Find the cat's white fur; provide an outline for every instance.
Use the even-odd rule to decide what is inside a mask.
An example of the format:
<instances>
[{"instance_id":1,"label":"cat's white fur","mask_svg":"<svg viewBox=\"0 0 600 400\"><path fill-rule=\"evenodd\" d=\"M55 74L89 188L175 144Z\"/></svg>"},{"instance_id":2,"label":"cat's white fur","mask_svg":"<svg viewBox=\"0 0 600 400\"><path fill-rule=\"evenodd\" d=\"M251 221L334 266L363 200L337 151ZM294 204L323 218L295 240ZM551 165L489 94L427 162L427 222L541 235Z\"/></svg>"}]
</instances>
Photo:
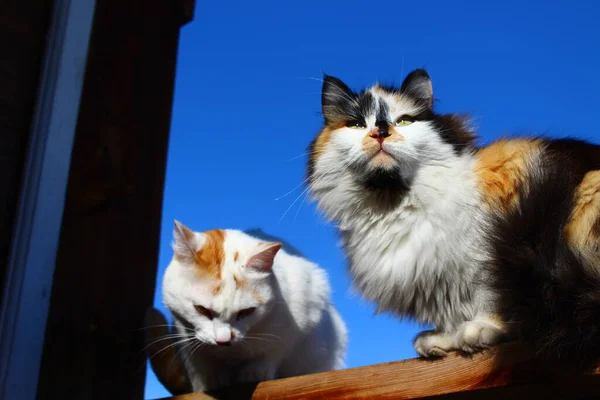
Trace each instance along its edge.
<instances>
[{"instance_id":1,"label":"cat's white fur","mask_svg":"<svg viewBox=\"0 0 600 400\"><path fill-rule=\"evenodd\" d=\"M174 316L176 330L183 339L180 354L194 391L202 391L244 382L253 382L293 376L342 368L347 345L347 332L344 322L330 301L330 288L326 272L315 264L301 257L289 254L283 249L277 251L271 269L253 269L247 265L250 258L265 249L265 242L238 230L225 230L224 250L225 260L221 270L221 291L215 295L211 292L213 281L196 273L197 266L173 258L165 273L163 281L163 302ZM199 250L204 242L203 233L194 232L194 238L186 242L180 231L176 228L174 250L185 252L190 242L194 251ZM220 314L211 320L195 311L194 305L201 305ZM253 314L239 321L235 318L237 311L256 306ZM243 286L236 289L234 274L245 281ZM216 345L216 341L229 341L232 345L225 347ZM239 260L234 260L237 251Z\"/></svg>"},{"instance_id":2,"label":"cat's white fur","mask_svg":"<svg viewBox=\"0 0 600 400\"><path fill-rule=\"evenodd\" d=\"M355 285L366 298L375 301L380 311L388 311L401 316L411 316L421 323L435 325L436 331L423 332L415 341L415 350L423 356L437 356L456 349L470 351L497 343L505 329L492 317L493 305L488 292L477 283L484 278L481 267L489 257L489 250L481 239L486 222L486 212L480 206L481 202L474 170L475 157L471 152L455 155L451 146L443 141L428 122L416 121L409 125L394 128L404 137L404 141L383 141L384 149L394 155L404 174L411 180L410 191L394 209L380 209L379 201L366 193L356 179L357 170L350 171L353 164L359 164L366 174L375 162L366 162L371 155L363 151L362 142L368 132L375 128L375 109L364 129L342 128L335 130L316 160L310 185L313 198L318 201L318 206L339 228ZM403 115L418 114L418 106L409 99L390 95L374 87L371 92L375 99L384 99L391 111L392 121Z\"/></svg>"}]
</instances>

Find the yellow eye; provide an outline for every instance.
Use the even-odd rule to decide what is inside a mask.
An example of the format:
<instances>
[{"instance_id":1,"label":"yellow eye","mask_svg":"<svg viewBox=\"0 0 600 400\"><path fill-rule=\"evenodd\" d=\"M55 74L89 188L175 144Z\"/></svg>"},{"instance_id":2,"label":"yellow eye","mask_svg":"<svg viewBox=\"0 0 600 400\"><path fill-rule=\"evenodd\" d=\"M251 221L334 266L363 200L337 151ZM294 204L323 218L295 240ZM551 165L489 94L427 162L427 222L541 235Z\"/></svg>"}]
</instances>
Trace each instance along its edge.
<instances>
[{"instance_id":1,"label":"yellow eye","mask_svg":"<svg viewBox=\"0 0 600 400\"><path fill-rule=\"evenodd\" d=\"M353 129L362 129L366 128L366 125L363 123L359 121L351 121L347 123L346 126Z\"/></svg>"},{"instance_id":2,"label":"yellow eye","mask_svg":"<svg viewBox=\"0 0 600 400\"><path fill-rule=\"evenodd\" d=\"M407 126L413 123L414 121L413 119L407 116L402 116L404 117L400 117L396 122L395 125L400 127L403 126Z\"/></svg>"}]
</instances>

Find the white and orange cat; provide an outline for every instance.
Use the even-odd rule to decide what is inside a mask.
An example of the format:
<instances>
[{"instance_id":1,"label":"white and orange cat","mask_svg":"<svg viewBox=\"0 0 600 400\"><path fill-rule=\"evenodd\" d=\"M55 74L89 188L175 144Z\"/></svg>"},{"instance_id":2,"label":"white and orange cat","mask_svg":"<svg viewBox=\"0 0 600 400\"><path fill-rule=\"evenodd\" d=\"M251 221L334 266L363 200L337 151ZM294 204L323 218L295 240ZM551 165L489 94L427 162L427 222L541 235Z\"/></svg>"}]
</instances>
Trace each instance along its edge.
<instances>
[{"instance_id":1,"label":"white and orange cat","mask_svg":"<svg viewBox=\"0 0 600 400\"><path fill-rule=\"evenodd\" d=\"M163 298L165 306L171 311L180 341L180 357L193 391L206 391L239 383L262 381L331 370L342 367L347 345L347 331L344 323L330 300L330 288L326 272L315 264L282 248L282 243L260 239L238 230L214 230L203 232L194 232L175 221L173 250L174 256L164 275L163 284Z\"/></svg>"}]
</instances>

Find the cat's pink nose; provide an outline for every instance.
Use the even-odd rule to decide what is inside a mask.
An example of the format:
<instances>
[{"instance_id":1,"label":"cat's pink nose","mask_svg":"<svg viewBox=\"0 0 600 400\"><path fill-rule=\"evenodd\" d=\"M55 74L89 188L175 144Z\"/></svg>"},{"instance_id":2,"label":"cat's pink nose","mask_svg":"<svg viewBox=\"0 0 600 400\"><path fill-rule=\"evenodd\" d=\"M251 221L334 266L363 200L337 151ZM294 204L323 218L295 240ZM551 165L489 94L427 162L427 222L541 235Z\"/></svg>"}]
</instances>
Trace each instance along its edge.
<instances>
[{"instance_id":1,"label":"cat's pink nose","mask_svg":"<svg viewBox=\"0 0 600 400\"><path fill-rule=\"evenodd\" d=\"M231 345L231 341L229 340L225 341L216 341L217 345L222 346L227 346Z\"/></svg>"},{"instance_id":2,"label":"cat's pink nose","mask_svg":"<svg viewBox=\"0 0 600 400\"><path fill-rule=\"evenodd\" d=\"M388 137L392 135L389 133L389 129L387 125L380 125L370 132L369 135L370 137L376 139L380 144Z\"/></svg>"}]
</instances>

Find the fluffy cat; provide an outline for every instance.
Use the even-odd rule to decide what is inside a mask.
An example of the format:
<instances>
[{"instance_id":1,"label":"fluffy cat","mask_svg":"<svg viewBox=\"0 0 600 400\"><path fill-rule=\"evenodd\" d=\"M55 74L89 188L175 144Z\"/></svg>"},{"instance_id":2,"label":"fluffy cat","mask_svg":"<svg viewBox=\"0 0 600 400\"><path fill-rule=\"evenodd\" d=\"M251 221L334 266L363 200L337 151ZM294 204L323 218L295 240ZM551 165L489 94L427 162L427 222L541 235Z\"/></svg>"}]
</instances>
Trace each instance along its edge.
<instances>
[{"instance_id":1,"label":"fluffy cat","mask_svg":"<svg viewBox=\"0 0 600 400\"><path fill-rule=\"evenodd\" d=\"M299 256L288 253L279 242L266 241L237 230L213 230L205 232L193 232L179 222L175 222L173 250L174 256L163 277L163 301L172 314L175 328L181 338L179 351L187 377L194 391L205 391L244 382L255 382L325 371L341 368L347 345L346 326L330 301L330 289L326 272L315 264Z\"/></svg>"},{"instance_id":2,"label":"fluffy cat","mask_svg":"<svg viewBox=\"0 0 600 400\"><path fill-rule=\"evenodd\" d=\"M337 78L325 75L322 91L323 128L311 144L308 177L311 193L321 211L338 226L355 286L382 311L388 311L436 327L415 337L415 350L423 357L442 356L453 350L472 353L511 338L520 338L532 345L541 359L557 358L577 366L589 366L600 361L600 147L580 140L533 137L502 139L484 147L477 147L475 134L464 117L456 114L440 115L434 111L432 86L428 73L421 69L411 72L399 88L376 85L357 93Z\"/></svg>"}]
</instances>

